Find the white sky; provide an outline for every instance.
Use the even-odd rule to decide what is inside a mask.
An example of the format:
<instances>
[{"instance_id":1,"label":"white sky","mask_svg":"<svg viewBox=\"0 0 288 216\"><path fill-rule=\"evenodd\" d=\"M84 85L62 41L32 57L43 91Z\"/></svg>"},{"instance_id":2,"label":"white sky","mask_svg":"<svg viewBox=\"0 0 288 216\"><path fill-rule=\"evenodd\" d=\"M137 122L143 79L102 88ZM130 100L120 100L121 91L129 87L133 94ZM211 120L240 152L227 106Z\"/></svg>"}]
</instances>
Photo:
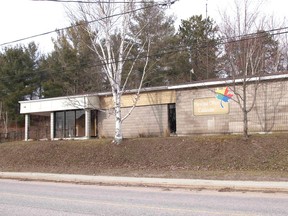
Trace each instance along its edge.
<instances>
[{"instance_id":1,"label":"white sky","mask_svg":"<svg viewBox=\"0 0 288 216\"><path fill-rule=\"evenodd\" d=\"M28 0L0 0L0 44L39 34L68 26L70 25L62 3L48 2L43 2ZM177 24L179 24L181 19L186 19L194 15L203 14L204 17L206 13L206 3L208 3L208 15L214 19L218 24L220 21L220 17L219 12L229 8L229 4L232 4L234 0L179 0L168 9L169 13L174 13L178 18ZM287 0L266 0L264 11L268 14L274 14L281 23L284 19L287 10L288 2ZM56 36L54 34L51 34L35 38L17 43L27 43L33 41L39 44L40 50L43 52L52 50L52 45L51 38ZM4 47L1 45L0 49ZM14 44L9 44L13 46Z\"/></svg>"}]
</instances>

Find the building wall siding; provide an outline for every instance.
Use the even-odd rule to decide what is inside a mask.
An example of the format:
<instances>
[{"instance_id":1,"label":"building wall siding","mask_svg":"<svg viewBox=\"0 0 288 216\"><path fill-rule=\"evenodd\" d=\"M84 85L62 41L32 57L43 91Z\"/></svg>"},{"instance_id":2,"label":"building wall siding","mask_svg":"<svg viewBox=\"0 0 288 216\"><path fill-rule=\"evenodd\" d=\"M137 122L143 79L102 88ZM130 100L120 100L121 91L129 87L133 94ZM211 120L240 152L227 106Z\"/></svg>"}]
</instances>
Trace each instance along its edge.
<instances>
[{"instance_id":1,"label":"building wall siding","mask_svg":"<svg viewBox=\"0 0 288 216\"><path fill-rule=\"evenodd\" d=\"M211 98L215 97L215 94L207 89L194 89L190 90L182 90L177 92L176 110L177 122L176 120L177 128L177 134L180 135L196 134L203 133L209 134L210 133L221 133L228 130L229 126L229 121L225 120L229 117L229 114L225 114L219 115L220 114L208 115L202 115L200 116L194 115L193 106L193 100L201 98ZM231 103L229 109L231 113ZM219 102L219 108L220 106L220 100Z\"/></svg>"},{"instance_id":2,"label":"building wall siding","mask_svg":"<svg viewBox=\"0 0 288 216\"><path fill-rule=\"evenodd\" d=\"M183 84L183 87L169 89L164 91L142 92L137 105L131 114L123 123L123 137L161 136L167 135L169 126L168 121L168 103L176 103L176 132L179 135L208 134L242 133L243 129L243 114L237 102L237 98L232 90L234 86L230 86L230 92L235 96L227 103L223 103L226 109L221 111L220 100L215 100L215 91L217 86L211 87L205 86L189 88ZM265 132L288 132L288 80L269 80L261 83L258 87L256 101L254 107L248 115L248 129L250 133ZM103 107L92 107L99 110L97 119L98 133L98 137L114 137L115 125L115 121L113 113L109 113L109 111L113 112L111 100L111 97L101 96L96 98ZM38 117L32 120L31 124L30 137L34 139L50 138L49 112L42 113L40 108L40 114L46 114L46 119L42 120ZM123 96L122 111L122 116L125 116L129 111L133 102L132 98L133 94L129 94ZM254 93L253 95L255 84L250 84L248 90L248 108L253 101ZM41 106L47 104L50 99L44 99ZM35 103L27 101L23 105ZM239 84L236 89L242 89ZM213 109L209 108L211 102ZM90 98L92 102L95 99ZM39 105L42 102L38 100ZM57 98L52 100L58 101ZM196 100L198 104L195 106ZM37 130L39 128L44 131Z\"/></svg>"},{"instance_id":3,"label":"building wall siding","mask_svg":"<svg viewBox=\"0 0 288 216\"><path fill-rule=\"evenodd\" d=\"M235 94L232 100L225 104L229 106L229 114L219 114L198 116L193 114L193 100L201 98L211 98L215 97L215 92L216 88L211 89L207 88L197 88L199 89L182 90L178 90L176 94L177 135L202 134L236 133L241 133L243 130L243 114L238 103ZM279 82L269 82L261 83L258 87L256 100L254 108L248 114L248 125L249 132L260 132L283 131L288 131L288 94L286 93L288 88L288 83L283 81ZM251 106L253 99L253 95L255 85L249 85L248 96L248 107ZM237 90L241 89L238 85ZM219 101L219 107L220 105L220 99Z\"/></svg>"},{"instance_id":4,"label":"building wall siding","mask_svg":"<svg viewBox=\"0 0 288 216\"><path fill-rule=\"evenodd\" d=\"M131 114L123 123L122 128L123 136L124 138L146 136L161 136L167 133L168 127L168 104L164 104L160 105L144 106L136 107ZM114 137L115 125L114 115L108 112L99 112L98 121L98 129L99 137ZM126 115L129 112L130 108L122 108L122 117Z\"/></svg>"},{"instance_id":5,"label":"building wall siding","mask_svg":"<svg viewBox=\"0 0 288 216\"><path fill-rule=\"evenodd\" d=\"M262 131L260 132L281 131L288 131L288 123L287 119L288 115L288 96L287 92L288 86L288 82L281 82L277 82L265 83L261 84L259 88L257 93L257 97L254 109L249 114L249 122L251 126L250 132L255 132Z\"/></svg>"}]
</instances>

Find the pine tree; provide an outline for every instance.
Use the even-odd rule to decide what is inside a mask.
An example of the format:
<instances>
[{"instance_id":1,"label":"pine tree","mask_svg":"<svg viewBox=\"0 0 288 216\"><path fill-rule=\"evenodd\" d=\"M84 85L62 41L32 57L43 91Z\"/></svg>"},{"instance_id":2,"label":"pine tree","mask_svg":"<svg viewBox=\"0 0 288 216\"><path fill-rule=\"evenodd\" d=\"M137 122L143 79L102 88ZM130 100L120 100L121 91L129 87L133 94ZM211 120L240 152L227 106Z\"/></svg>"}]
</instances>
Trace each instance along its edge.
<instances>
[{"instance_id":1,"label":"pine tree","mask_svg":"<svg viewBox=\"0 0 288 216\"><path fill-rule=\"evenodd\" d=\"M203 18L202 15L195 15L186 20L182 20L180 25L178 34L180 38L182 46L186 48L192 73L192 80L202 80L215 77L215 73L217 58L217 54L218 48L217 46L220 41L220 37L218 35L218 29L214 22L211 18Z\"/></svg>"}]
</instances>

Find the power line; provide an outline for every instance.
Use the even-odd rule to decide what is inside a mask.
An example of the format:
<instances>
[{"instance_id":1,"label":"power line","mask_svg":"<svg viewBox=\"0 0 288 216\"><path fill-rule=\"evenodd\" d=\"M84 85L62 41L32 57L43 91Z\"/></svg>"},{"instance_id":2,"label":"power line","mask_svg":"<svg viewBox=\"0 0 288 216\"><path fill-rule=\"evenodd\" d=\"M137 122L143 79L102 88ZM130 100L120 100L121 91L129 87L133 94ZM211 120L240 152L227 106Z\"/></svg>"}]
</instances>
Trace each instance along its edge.
<instances>
[{"instance_id":1,"label":"power line","mask_svg":"<svg viewBox=\"0 0 288 216\"><path fill-rule=\"evenodd\" d=\"M83 65L82 66L84 66L89 69L89 68L100 67L109 64L115 64L121 62L125 62L138 60L143 58L147 58L147 55L144 53L143 55L136 57L131 57L124 59L120 61L116 60L115 61L111 61L108 63L103 63L103 61L99 60L93 63L94 64ZM159 53L150 54L148 57L150 58L153 57L157 57L180 52L185 51L187 51L187 46L185 45L181 45L183 46L172 47L163 50ZM247 38L236 40L226 41L218 43L217 45L221 45L239 42L252 39L264 37L266 36L262 34L263 35L258 35L257 37L251 38ZM198 49L203 49L209 47L210 45L205 44L203 45L198 45L193 48ZM41 68L41 70L36 70L35 73L47 72L45 71L50 70L51 70L51 68ZM280 32L272 34L271 35L287 34L288 32L288 31L284 31L286 32ZM12 76L7 76L5 77L1 76L0 79L1 80L9 79ZM71 71L76 69L67 69L66 67L65 71ZM80 65L70 65L71 67L80 66L82 65ZM252 34L248 34L251 35L255 35L258 33L254 33ZM287 27L283 28L280 29L286 29Z\"/></svg>"},{"instance_id":2,"label":"power line","mask_svg":"<svg viewBox=\"0 0 288 216\"><path fill-rule=\"evenodd\" d=\"M181 45L176 47L171 47L165 50L161 50L163 51L161 53L157 53L148 56L149 57L162 56L168 54L172 54L170 53L185 51L187 50L187 46L185 45ZM239 42L254 39L261 38L267 36L262 34L263 32L259 33L253 33L249 34L250 36L255 35L257 36L253 38L246 38L246 37L236 40L228 40L230 38L225 38L229 41L225 41L215 44L217 45L221 45ZM145 54L143 57L131 58L127 58L122 60L121 62L123 62L135 60L147 57ZM193 48L197 49L201 49L206 48L212 46L210 45L205 44L203 45L198 45ZM106 65L107 63L101 63L104 61L99 61L97 62L102 64L96 64L90 66L93 67L94 67ZM271 36L276 35L287 34L288 32L288 31L283 31L285 32L279 32L271 34L270 34ZM111 64L118 63L121 61L110 61L108 64ZM283 29L287 29L288 27L284 27L286 28L280 28ZM272 30L269 30L270 33ZM205 41L202 42L205 43Z\"/></svg>"},{"instance_id":3,"label":"power line","mask_svg":"<svg viewBox=\"0 0 288 216\"><path fill-rule=\"evenodd\" d=\"M276 28L267 30L260 30L257 32L247 34L232 36L229 37L232 38L239 38L241 39L237 39L235 40L240 40L242 39L240 38L245 39L245 38L252 39L248 37L253 36L257 35L255 36L265 33L269 33L277 31L281 31L287 29L288 29L288 25L287 27ZM277 33L272 33L274 34L270 34L273 35L277 35ZM229 39L228 37L225 39ZM281 32L280 33L281 35Z\"/></svg>"},{"instance_id":4,"label":"power line","mask_svg":"<svg viewBox=\"0 0 288 216\"><path fill-rule=\"evenodd\" d=\"M95 20L87 21L71 25L70 26L54 30L38 34L22 38L12 41L7 42L0 44L0 46L3 46L18 42L24 41L25 40L34 38L47 35L50 34L60 31L62 31L70 29L75 27L80 26L84 24L87 24L103 20L108 18L112 18L112 17L124 15L130 13L136 12L139 10L145 9L156 6L154 5L152 6L150 6L137 9L123 13L116 14L109 16L101 18ZM275 31L279 31L283 30L288 29L288 27L283 27L281 28L271 29L269 30L253 33L242 35L234 36L223 38L224 40L228 40L228 42L223 42L224 44L226 43L230 43L246 40L252 39L248 37L254 35L258 37L265 37L265 35L261 35L263 36L259 35L265 33L270 33ZM283 32L273 33L270 35L279 35L288 33L287 31ZM229 40L232 38L240 38L242 39Z\"/></svg>"},{"instance_id":5,"label":"power line","mask_svg":"<svg viewBox=\"0 0 288 216\"><path fill-rule=\"evenodd\" d=\"M218 43L217 44L217 45L221 45L239 42L248 40L260 38L268 36L263 34L264 33L266 33L281 30L288 29L288 27L282 27L284 28L273 29L261 32L253 33L235 37L243 37L240 39L230 40L234 37L228 38L222 38L222 42ZM183 51L187 49L187 47L186 45L182 45L182 46L173 47L173 49L176 48L175 51L176 52ZM68 27L53 31L53 32L67 29L81 25L84 25L82 24L83 23L79 24ZM288 31L283 31L285 32L279 32L270 34L270 36L285 34L287 34L288 32ZM209 45L202 45L200 46L198 45L194 47L198 49L200 49L205 48L211 46ZM133 59L125 59L122 61L128 61L133 60ZM246 36L252 36L254 35L256 36L252 38ZM155 56L159 55L163 55L160 53L156 54L155 55ZM116 62L109 62L112 63L118 63ZM101 65L96 65L99 66L103 66ZM93 22L95 21L90 21ZM47 33L42 33L45 34ZM153 56L148 56L151 57ZM32 35L31 37L33 37ZM1 43L0 45L2 45Z\"/></svg>"},{"instance_id":6,"label":"power line","mask_svg":"<svg viewBox=\"0 0 288 216\"><path fill-rule=\"evenodd\" d=\"M228 38L228 37L221 39L224 41L220 43L219 44L219 45L235 43L243 41L246 41L254 39L263 38L267 36L268 35L266 35L262 33L267 33L275 31L276 30L268 30L270 31L265 31L254 33L248 34L241 37L243 38L237 39L231 39L234 37ZM285 32L280 32L272 33L268 36L273 36L279 35L286 34L288 33L288 31L283 31ZM288 29L288 27L286 27L282 29ZM233 36L236 37L236 38L241 36Z\"/></svg>"},{"instance_id":7,"label":"power line","mask_svg":"<svg viewBox=\"0 0 288 216\"><path fill-rule=\"evenodd\" d=\"M100 0L96 1L92 1L74 0L31 0L34 1L45 2L45 1L49 2L66 3L72 3L89 4L96 4L100 3L107 4L105 3L109 4L111 3L115 4L138 3L144 3L144 1L135 1L131 2L123 1L113 1L115 2L107 1L102 1ZM161 5L166 5L170 6L176 2L176 1L180 1L178 0L162 0L165 2L161 3L157 3ZM152 0L150 1L145 1L145 3L156 3L156 2Z\"/></svg>"},{"instance_id":8,"label":"power line","mask_svg":"<svg viewBox=\"0 0 288 216\"><path fill-rule=\"evenodd\" d=\"M74 24L67 27L62 28L46 32L30 36L22 38L12 41L7 42L0 44L0 46L3 46L11 44L18 42L24 41L25 40L34 38L47 35L53 33L60 31L71 29L71 28L79 26L86 24L89 24L95 22L101 21L108 18L111 18L136 12L140 10L144 10L149 8L161 5L163 4L154 4L152 5L136 9L129 11L123 12L116 14L108 16L93 20L89 21L82 21L84 22Z\"/></svg>"},{"instance_id":9,"label":"power line","mask_svg":"<svg viewBox=\"0 0 288 216\"><path fill-rule=\"evenodd\" d=\"M95 1L88 1L72 0L31 0L34 1L45 2L45 1L49 2L66 3L73 3L90 4L97 4L101 3L106 4L107 2L107 4L111 3L116 4L123 4L130 3L132 2L122 1L117 1L113 2L109 1L99 1L101 0ZM133 3L143 3L143 1L133 1ZM149 3L154 3L154 1L149 1L151 2L146 2Z\"/></svg>"},{"instance_id":10,"label":"power line","mask_svg":"<svg viewBox=\"0 0 288 216\"><path fill-rule=\"evenodd\" d=\"M30 36L7 42L0 44L0 47L3 46L15 43L34 38L43 36L57 32L67 30L74 27L80 26L84 24L88 24L106 19L131 13L137 12L137 11L149 8L156 6L165 6L173 4L179 0L165 0L165 3L159 3L148 6L125 12L120 13L105 17L89 21L86 21L79 23L74 24L67 27L60 28L55 30L53 30L38 34ZM79 2L83 2L87 3L86 1L82 1L64 0L31 0L34 1L47 1L60 2L64 1ZM273 29L265 31L260 32L261 33L267 33L281 30L288 29L288 27L283 27L281 28ZM231 37L231 38L235 37L236 38L246 37L254 35L259 34L259 32L258 33L254 33L242 35L235 36ZM99 2L103 3L103 2L99 0L98 2ZM156 3L153 1L151 1L151 3ZM225 38L228 40L230 38ZM109 3L110 2L106 2L104 3ZM97 2L93 2L91 3L95 3ZM237 39L234 41L238 41ZM229 42L233 42L232 40Z\"/></svg>"}]
</instances>

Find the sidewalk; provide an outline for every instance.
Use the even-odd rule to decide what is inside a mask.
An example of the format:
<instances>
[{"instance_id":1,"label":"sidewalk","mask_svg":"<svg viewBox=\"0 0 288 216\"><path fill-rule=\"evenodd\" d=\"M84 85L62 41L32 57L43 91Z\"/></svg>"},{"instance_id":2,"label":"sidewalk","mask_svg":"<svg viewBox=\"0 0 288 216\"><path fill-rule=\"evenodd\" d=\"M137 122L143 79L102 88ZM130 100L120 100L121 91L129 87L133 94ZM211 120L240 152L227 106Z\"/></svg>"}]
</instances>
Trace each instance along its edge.
<instances>
[{"instance_id":1,"label":"sidewalk","mask_svg":"<svg viewBox=\"0 0 288 216\"><path fill-rule=\"evenodd\" d=\"M69 174L61 174L39 173L27 173L5 172L0 172L0 178L5 179L33 180L42 181L62 182L77 183L89 184L112 185L135 186L157 187L172 188L199 189L213 190L242 191L254 191L277 192L288 192L288 182L278 182L256 181L237 181L215 180L186 179L176 179L154 178L147 178L125 177L101 176L75 175Z\"/></svg>"}]
</instances>

